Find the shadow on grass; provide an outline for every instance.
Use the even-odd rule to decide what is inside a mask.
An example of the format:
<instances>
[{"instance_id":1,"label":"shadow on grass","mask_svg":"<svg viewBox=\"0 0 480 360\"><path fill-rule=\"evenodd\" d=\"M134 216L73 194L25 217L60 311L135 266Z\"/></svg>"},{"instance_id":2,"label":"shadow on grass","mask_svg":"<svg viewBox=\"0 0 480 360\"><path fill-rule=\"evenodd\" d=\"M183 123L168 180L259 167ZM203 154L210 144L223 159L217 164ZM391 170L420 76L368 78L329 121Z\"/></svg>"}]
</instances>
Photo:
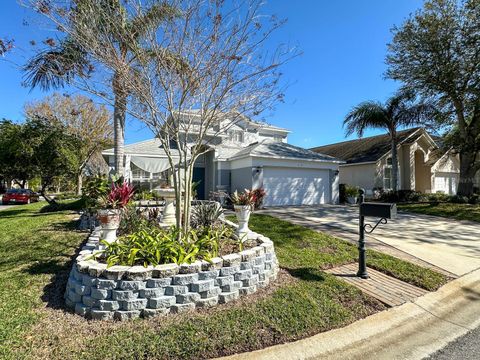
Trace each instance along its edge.
<instances>
[{"instance_id":1,"label":"shadow on grass","mask_svg":"<svg viewBox=\"0 0 480 360\"><path fill-rule=\"evenodd\" d=\"M304 281L312 281L321 282L325 281L326 277L324 275L320 270L312 268L298 268L296 269L285 269L290 275L296 278L300 279Z\"/></svg>"},{"instance_id":2,"label":"shadow on grass","mask_svg":"<svg viewBox=\"0 0 480 360\"><path fill-rule=\"evenodd\" d=\"M42 301L46 303L49 308L71 312L66 308L64 296L69 275L70 272L76 258L87 240L86 238L71 257L66 261L60 261L56 259L48 259L36 262L26 269L27 272L32 275L40 275L44 274L49 275L53 275L51 278L49 283L44 286L43 293L41 297Z\"/></svg>"},{"instance_id":3,"label":"shadow on grass","mask_svg":"<svg viewBox=\"0 0 480 360\"><path fill-rule=\"evenodd\" d=\"M76 199L78 200L53 203L49 204L45 206L40 209L40 213L58 212L61 211L77 211L81 210L85 207L85 203L84 199Z\"/></svg>"},{"instance_id":4,"label":"shadow on grass","mask_svg":"<svg viewBox=\"0 0 480 360\"><path fill-rule=\"evenodd\" d=\"M20 208L16 208L14 209L7 209L0 211L0 219L4 218L8 218L17 217L19 214L27 212L30 209Z\"/></svg>"}]
</instances>

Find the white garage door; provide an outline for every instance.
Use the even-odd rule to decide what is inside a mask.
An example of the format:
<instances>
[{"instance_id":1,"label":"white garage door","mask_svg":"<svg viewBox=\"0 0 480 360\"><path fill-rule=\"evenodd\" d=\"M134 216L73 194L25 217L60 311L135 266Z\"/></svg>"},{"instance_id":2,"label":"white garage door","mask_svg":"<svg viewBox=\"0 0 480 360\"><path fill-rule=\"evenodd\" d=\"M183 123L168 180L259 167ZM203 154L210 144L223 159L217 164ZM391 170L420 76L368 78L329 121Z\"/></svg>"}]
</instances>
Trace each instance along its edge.
<instances>
[{"instance_id":1,"label":"white garage door","mask_svg":"<svg viewBox=\"0 0 480 360\"><path fill-rule=\"evenodd\" d=\"M434 183L434 192L442 192L446 194L452 195L456 194L458 182L459 175L454 173L444 173L440 172L435 174Z\"/></svg>"},{"instance_id":2,"label":"white garage door","mask_svg":"<svg viewBox=\"0 0 480 360\"><path fill-rule=\"evenodd\" d=\"M313 205L326 203L330 201L330 188L329 171L320 169L298 169L286 168L264 167L263 174L263 186L267 194L264 202L265 206L305 205Z\"/></svg>"}]
</instances>

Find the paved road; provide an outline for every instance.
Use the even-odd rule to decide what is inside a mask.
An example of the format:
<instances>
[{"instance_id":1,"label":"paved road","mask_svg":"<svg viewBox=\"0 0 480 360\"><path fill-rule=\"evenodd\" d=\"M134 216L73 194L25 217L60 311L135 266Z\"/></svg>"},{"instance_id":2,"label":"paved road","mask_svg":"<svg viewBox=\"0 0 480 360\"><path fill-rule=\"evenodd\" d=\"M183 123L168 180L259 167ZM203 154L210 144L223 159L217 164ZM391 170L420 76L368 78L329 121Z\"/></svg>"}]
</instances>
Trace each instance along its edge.
<instances>
[{"instance_id":1,"label":"paved road","mask_svg":"<svg viewBox=\"0 0 480 360\"><path fill-rule=\"evenodd\" d=\"M401 251L412 255L424 261L432 264L458 276L463 275L476 269L480 268L480 224L472 222L452 220L438 217L417 214L399 213L397 219L389 220L388 224L379 226L372 235L367 236L367 246L372 237ZM272 208L263 210L264 213L270 214L292 222L312 227L318 230L344 234L352 239L358 239L358 207L329 205L315 206ZM370 223L374 223L375 219L371 219Z\"/></svg>"},{"instance_id":2,"label":"paved road","mask_svg":"<svg viewBox=\"0 0 480 360\"><path fill-rule=\"evenodd\" d=\"M429 360L478 360L480 357L480 327L478 327L474 330L473 330L449 344L444 348L438 351L427 358Z\"/></svg>"}]
</instances>

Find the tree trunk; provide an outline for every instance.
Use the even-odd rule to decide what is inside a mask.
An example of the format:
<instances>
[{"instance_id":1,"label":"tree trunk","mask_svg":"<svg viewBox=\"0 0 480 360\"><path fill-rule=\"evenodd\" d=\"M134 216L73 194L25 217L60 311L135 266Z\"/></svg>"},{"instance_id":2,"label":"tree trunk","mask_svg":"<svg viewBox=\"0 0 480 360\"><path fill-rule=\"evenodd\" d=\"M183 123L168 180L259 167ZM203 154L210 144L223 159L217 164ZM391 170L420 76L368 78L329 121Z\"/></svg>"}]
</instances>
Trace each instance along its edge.
<instances>
[{"instance_id":1,"label":"tree trunk","mask_svg":"<svg viewBox=\"0 0 480 360\"><path fill-rule=\"evenodd\" d=\"M475 150L468 147L464 147L460 153L460 176L457 194L461 196L469 196L473 195L474 185L474 178L478 170L478 166L476 166L475 158L476 156Z\"/></svg>"},{"instance_id":2,"label":"tree trunk","mask_svg":"<svg viewBox=\"0 0 480 360\"><path fill-rule=\"evenodd\" d=\"M82 192L83 178L81 170L80 172L77 176L77 195L82 195Z\"/></svg>"},{"instance_id":3,"label":"tree trunk","mask_svg":"<svg viewBox=\"0 0 480 360\"><path fill-rule=\"evenodd\" d=\"M125 125L126 113L127 97L128 95L122 82L119 74L115 74L113 82L113 90L115 98L114 105L114 163L116 175L121 177L125 176L124 161L124 139Z\"/></svg>"},{"instance_id":4,"label":"tree trunk","mask_svg":"<svg viewBox=\"0 0 480 360\"><path fill-rule=\"evenodd\" d=\"M46 190L47 186L43 184L42 185L40 192L40 193L49 204L57 204L57 203L54 198L50 198L46 193Z\"/></svg>"},{"instance_id":5,"label":"tree trunk","mask_svg":"<svg viewBox=\"0 0 480 360\"><path fill-rule=\"evenodd\" d=\"M398 189L398 164L397 147L397 143L396 136L393 136L391 142L391 149L392 169L391 174L392 178L391 178L393 191L397 191Z\"/></svg>"}]
</instances>

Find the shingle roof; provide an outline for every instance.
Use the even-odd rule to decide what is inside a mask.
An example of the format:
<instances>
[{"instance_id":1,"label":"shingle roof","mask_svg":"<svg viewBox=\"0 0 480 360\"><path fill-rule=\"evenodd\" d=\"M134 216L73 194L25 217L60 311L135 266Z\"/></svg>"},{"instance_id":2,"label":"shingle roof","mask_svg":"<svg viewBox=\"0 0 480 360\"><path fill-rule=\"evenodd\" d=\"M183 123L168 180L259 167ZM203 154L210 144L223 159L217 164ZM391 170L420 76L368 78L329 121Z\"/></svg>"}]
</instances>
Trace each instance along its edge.
<instances>
[{"instance_id":1,"label":"shingle roof","mask_svg":"<svg viewBox=\"0 0 480 360\"><path fill-rule=\"evenodd\" d=\"M391 142L388 134L381 135L363 138L312 148L312 151L332 156L345 161L347 164L377 161L389 151L391 147ZM398 132L399 144L403 142L421 128L418 127Z\"/></svg>"},{"instance_id":2,"label":"shingle roof","mask_svg":"<svg viewBox=\"0 0 480 360\"><path fill-rule=\"evenodd\" d=\"M265 141L254 143L241 150L229 159L240 158L246 156L268 157L273 158L281 158L305 160L323 161L332 162L342 162L342 161L332 156L331 156L316 152L289 144L281 142Z\"/></svg>"}]
</instances>

